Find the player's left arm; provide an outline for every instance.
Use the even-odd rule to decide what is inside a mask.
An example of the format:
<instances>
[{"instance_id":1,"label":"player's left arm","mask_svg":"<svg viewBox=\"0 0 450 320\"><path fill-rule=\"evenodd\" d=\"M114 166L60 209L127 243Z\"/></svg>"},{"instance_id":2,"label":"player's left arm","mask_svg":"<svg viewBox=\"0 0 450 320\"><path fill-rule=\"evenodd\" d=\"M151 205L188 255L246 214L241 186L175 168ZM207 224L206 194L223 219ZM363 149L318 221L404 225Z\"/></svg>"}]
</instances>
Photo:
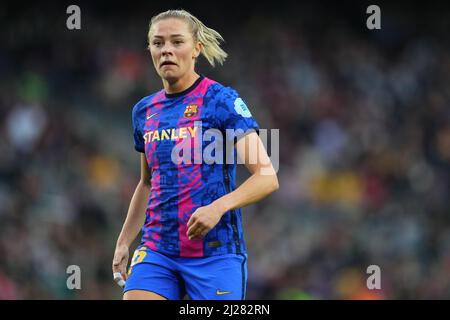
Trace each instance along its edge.
<instances>
[{"instance_id":1,"label":"player's left arm","mask_svg":"<svg viewBox=\"0 0 450 320\"><path fill-rule=\"evenodd\" d=\"M190 239L201 239L217 224L224 213L234 209L240 208L256 202L262 199L278 189L279 187L277 175L272 163L260 138L256 132L252 132L239 139L236 144L236 148L238 157L243 160L246 167L250 172L251 176L235 190L227 194L216 200L209 205L198 208L193 214L187 224L188 228L187 234Z\"/></svg>"}]
</instances>

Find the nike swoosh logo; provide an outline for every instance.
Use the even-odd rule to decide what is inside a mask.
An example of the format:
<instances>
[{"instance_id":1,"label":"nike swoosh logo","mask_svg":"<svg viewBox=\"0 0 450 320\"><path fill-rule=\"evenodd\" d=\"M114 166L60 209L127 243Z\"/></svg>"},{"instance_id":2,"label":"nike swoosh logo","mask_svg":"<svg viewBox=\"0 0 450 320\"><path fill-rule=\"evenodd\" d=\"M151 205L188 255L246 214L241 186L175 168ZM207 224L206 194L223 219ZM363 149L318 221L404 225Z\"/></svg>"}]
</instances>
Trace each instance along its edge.
<instances>
[{"instance_id":1,"label":"nike swoosh logo","mask_svg":"<svg viewBox=\"0 0 450 320\"><path fill-rule=\"evenodd\" d=\"M230 294L233 292L225 291L220 291L218 288L216 291L217 296L218 295Z\"/></svg>"},{"instance_id":2,"label":"nike swoosh logo","mask_svg":"<svg viewBox=\"0 0 450 320\"><path fill-rule=\"evenodd\" d=\"M146 117L146 120L148 120L157 114L158 113L154 113Z\"/></svg>"}]
</instances>

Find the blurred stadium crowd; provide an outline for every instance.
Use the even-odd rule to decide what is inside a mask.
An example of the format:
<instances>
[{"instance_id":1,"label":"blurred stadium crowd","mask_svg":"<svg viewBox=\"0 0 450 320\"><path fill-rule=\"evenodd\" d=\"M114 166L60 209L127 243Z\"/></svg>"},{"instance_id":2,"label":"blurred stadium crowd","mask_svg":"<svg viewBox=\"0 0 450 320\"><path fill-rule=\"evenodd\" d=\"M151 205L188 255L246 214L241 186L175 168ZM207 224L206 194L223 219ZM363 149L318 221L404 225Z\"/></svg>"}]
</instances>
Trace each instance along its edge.
<instances>
[{"instance_id":1,"label":"blurred stadium crowd","mask_svg":"<svg viewBox=\"0 0 450 320\"><path fill-rule=\"evenodd\" d=\"M218 8L217 12L200 6L184 7L224 36L229 59L222 68L211 69L201 61L197 70L209 77L237 89L248 103L261 128L280 128L280 191L259 203L248 207L243 212L249 259L248 299L450 299L450 62L448 14L437 9L416 23L414 15L404 11L383 12L382 31L368 31L365 27L366 12L362 6L356 18L334 8L309 3L283 8ZM2 46L0 60L0 299L121 299L121 291L112 280L111 264L115 243L139 177L139 155L133 148L131 109L140 98L162 87L145 47L147 28L150 16L171 7L122 8L82 7L82 30L70 31L65 28L66 8L34 5L23 10L10 5L0 15ZM81 266L82 290L68 290L66 268L70 265ZM381 269L381 290L369 291L366 287L368 265L378 265ZM249 175L240 167L240 181Z\"/></svg>"}]
</instances>

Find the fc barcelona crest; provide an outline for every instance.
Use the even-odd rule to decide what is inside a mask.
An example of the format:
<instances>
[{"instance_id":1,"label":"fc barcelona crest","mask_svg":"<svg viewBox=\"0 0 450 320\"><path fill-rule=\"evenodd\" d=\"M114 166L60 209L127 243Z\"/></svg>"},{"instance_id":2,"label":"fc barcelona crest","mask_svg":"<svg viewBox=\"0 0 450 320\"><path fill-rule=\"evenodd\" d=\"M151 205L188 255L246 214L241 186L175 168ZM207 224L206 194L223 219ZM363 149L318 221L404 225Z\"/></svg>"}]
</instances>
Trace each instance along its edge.
<instances>
[{"instance_id":1,"label":"fc barcelona crest","mask_svg":"<svg viewBox=\"0 0 450 320\"><path fill-rule=\"evenodd\" d=\"M198 106L196 105L188 105L185 110L184 113L184 117L189 118L190 118L197 114L197 110Z\"/></svg>"}]
</instances>

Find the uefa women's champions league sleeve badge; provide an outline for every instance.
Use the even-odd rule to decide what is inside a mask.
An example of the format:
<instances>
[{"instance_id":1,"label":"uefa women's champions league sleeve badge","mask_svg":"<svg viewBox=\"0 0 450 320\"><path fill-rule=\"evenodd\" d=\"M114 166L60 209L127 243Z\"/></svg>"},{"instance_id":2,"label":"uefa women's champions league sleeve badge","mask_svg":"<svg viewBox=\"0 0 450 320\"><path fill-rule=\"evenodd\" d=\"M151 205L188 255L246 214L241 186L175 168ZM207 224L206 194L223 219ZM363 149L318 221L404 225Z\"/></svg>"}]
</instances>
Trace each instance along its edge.
<instances>
[{"instance_id":1,"label":"uefa women's champions league sleeve badge","mask_svg":"<svg viewBox=\"0 0 450 320\"><path fill-rule=\"evenodd\" d=\"M240 98L236 98L234 102L234 110L240 115L245 118L248 118L252 116L250 111L243 100Z\"/></svg>"}]
</instances>

